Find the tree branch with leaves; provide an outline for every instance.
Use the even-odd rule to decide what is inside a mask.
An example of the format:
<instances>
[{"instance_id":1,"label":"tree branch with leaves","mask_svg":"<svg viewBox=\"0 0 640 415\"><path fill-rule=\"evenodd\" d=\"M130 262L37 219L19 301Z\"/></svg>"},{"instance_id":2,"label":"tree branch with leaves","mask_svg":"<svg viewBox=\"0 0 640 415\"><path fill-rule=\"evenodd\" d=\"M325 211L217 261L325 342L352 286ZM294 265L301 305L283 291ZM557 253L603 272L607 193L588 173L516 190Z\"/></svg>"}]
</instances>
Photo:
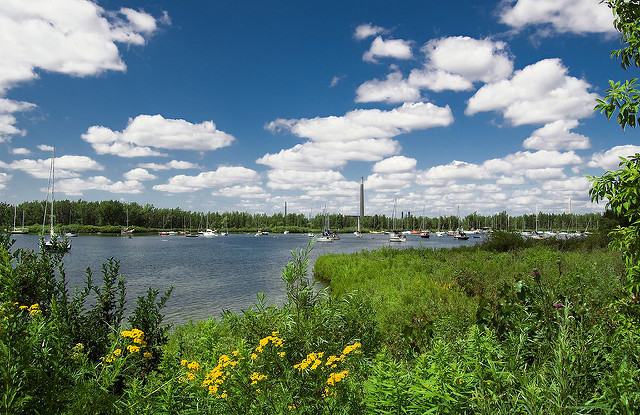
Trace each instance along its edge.
<instances>
[{"instance_id":1,"label":"tree branch with leaves","mask_svg":"<svg viewBox=\"0 0 640 415\"><path fill-rule=\"evenodd\" d=\"M626 288L630 296L629 305L640 305L639 297L640 291L640 153L626 158L622 157L618 170L607 172L600 177L588 176L592 183L590 194L591 200L597 202L607 200L606 207L625 221L624 226L619 226L609 234L612 238L611 247L621 251L625 261L627 282ZM612 52L610 57L620 60L621 66L626 70L633 67L640 68L640 0L603 0L613 12L614 26L621 34L621 43L623 47ZM637 77L623 82L609 81L610 86L604 99L598 99L595 110L605 114L609 119L618 111L617 121L624 130L626 126L636 127L639 121L638 110L640 103L640 93Z\"/></svg>"}]
</instances>

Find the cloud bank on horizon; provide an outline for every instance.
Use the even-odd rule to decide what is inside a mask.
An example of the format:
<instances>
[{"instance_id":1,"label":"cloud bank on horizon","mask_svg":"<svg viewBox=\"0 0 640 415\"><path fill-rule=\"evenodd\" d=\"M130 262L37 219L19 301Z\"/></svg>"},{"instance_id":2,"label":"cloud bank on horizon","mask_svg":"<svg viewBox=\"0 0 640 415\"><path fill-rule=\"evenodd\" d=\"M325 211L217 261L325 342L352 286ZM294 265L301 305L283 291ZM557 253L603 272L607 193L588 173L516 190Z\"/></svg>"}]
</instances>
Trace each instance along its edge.
<instances>
[{"instance_id":1,"label":"cloud bank on horizon","mask_svg":"<svg viewBox=\"0 0 640 415\"><path fill-rule=\"evenodd\" d=\"M323 76L326 91L335 91L336 99L319 102L314 112L292 113L296 107L279 108L274 97L269 119L251 115L251 101L243 101L247 114L232 117L222 109L225 100L239 100L237 90L257 94L270 77L286 76L281 67L254 69L265 78L254 84L252 68L231 66L238 76L212 63L209 76L216 78L228 73L227 90L193 89L176 98L158 81L149 94L171 102L170 112L149 110L160 105L124 89L110 105L130 111L120 120L110 115L72 126L76 134L55 140L36 132L50 121L38 98L56 83L90 85L92 80L103 83L139 76L177 35L186 36L182 16L171 1L152 12L126 7L110 11L89 0L6 0L0 3L0 37L4 56L0 63L0 145L6 149L0 159L0 197L10 203L42 198L43 179L48 178L51 159L44 158L53 146L66 148L66 154L56 156L57 191L69 197L110 198L198 210L277 212L288 201L289 211L310 212L327 204L332 211L356 214L360 176L365 178L368 214L389 214L395 198L402 210L431 215L452 214L458 205L464 213L492 214L506 209L512 214L532 213L536 205L541 211L564 212L571 198L574 212L602 211L603 206L590 204L586 175L617 167L619 158L640 151L617 126L604 127L592 109L601 90L592 83L606 83L588 72L593 59L603 68L614 66L607 55L579 59L572 55L548 55L543 45L556 39L580 55L594 38L613 49L618 42L609 8L595 0L531 0L495 1L490 33L475 37L459 27L456 35L431 36L413 30L400 37L402 26L354 21L344 28L344 51L359 50L348 70L337 72L338 65L295 75L314 85ZM189 80L188 61L184 73L171 73L176 85ZM208 109L192 114L186 109L192 98ZM466 147L477 147L477 154L461 160L457 154ZM303 51L281 66L295 66ZM221 55L214 58L230 66L235 64ZM499 138L509 146L490 145ZM135 68L128 68L125 59L137 63Z\"/></svg>"}]
</instances>

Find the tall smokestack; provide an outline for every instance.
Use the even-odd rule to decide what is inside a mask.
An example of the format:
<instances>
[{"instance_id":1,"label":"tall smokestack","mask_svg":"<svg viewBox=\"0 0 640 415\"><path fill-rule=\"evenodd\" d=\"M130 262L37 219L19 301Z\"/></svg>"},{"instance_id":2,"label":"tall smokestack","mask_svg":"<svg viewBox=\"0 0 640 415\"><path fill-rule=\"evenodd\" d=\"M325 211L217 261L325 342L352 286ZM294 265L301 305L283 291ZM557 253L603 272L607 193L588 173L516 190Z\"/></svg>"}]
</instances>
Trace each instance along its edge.
<instances>
[{"instance_id":1,"label":"tall smokestack","mask_svg":"<svg viewBox=\"0 0 640 415\"><path fill-rule=\"evenodd\" d=\"M364 190L363 177L361 177L360 192L360 208L359 215L360 217L364 217Z\"/></svg>"}]
</instances>

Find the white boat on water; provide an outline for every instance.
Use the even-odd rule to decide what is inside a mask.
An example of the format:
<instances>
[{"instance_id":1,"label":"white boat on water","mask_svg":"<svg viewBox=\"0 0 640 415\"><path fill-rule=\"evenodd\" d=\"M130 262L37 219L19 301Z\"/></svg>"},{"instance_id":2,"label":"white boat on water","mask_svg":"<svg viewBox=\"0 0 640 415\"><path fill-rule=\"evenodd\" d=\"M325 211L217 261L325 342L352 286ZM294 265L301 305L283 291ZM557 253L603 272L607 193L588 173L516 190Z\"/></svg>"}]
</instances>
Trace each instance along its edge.
<instances>
[{"instance_id":1,"label":"white boat on water","mask_svg":"<svg viewBox=\"0 0 640 415\"><path fill-rule=\"evenodd\" d=\"M134 231L134 229L130 229L129 227L129 223L128 208L126 211L126 227L121 230L121 236L126 236L131 237Z\"/></svg>"},{"instance_id":2,"label":"white boat on water","mask_svg":"<svg viewBox=\"0 0 640 415\"><path fill-rule=\"evenodd\" d=\"M452 236L456 239L461 240L468 240L469 238L469 236L464 232L462 228L461 228Z\"/></svg>"},{"instance_id":3,"label":"white boat on water","mask_svg":"<svg viewBox=\"0 0 640 415\"><path fill-rule=\"evenodd\" d=\"M406 242L406 236L400 232L396 231L397 232L392 232L389 237L389 242Z\"/></svg>"},{"instance_id":4,"label":"white boat on water","mask_svg":"<svg viewBox=\"0 0 640 415\"><path fill-rule=\"evenodd\" d=\"M392 216L392 222L394 230L394 231L390 232L389 235L389 242L406 242L406 237L404 233L398 230L395 230L396 226L396 216L397 204L397 200L394 200L394 204Z\"/></svg>"},{"instance_id":5,"label":"white boat on water","mask_svg":"<svg viewBox=\"0 0 640 415\"><path fill-rule=\"evenodd\" d=\"M71 250L71 242L66 238L60 240L58 236L54 231L54 193L55 171L54 161L55 159L55 149L52 153L50 172L50 182L49 180L51 198L50 219L50 228L49 232L50 238L44 244L45 249L54 250L65 252ZM45 211L43 221L43 236L45 227L47 213L45 204Z\"/></svg>"},{"instance_id":6,"label":"white boat on water","mask_svg":"<svg viewBox=\"0 0 640 415\"><path fill-rule=\"evenodd\" d=\"M217 236L217 231L215 230L210 229L206 229L203 233L202 235L205 237L213 237Z\"/></svg>"},{"instance_id":7,"label":"white boat on water","mask_svg":"<svg viewBox=\"0 0 640 415\"><path fill-rule=\"evenodd\" d=\"M20 229L16 228L16 220L17 206L14 206L14 214L13 229L10 234L28 234L28 230L24 230L24 211L23 209L22 216L22 225Z\"/></svg>"},{"instance_id":8,"label":"white boat on water","mask_svg":"<svg viewBox=\"0 0 640 415\"><path fill-rule=\"evenodd\" d=\"M328 235L323 235L321 236L316 236L315 238L317 242L332 242L335 240Z\"/></svg>"}]
</instances>

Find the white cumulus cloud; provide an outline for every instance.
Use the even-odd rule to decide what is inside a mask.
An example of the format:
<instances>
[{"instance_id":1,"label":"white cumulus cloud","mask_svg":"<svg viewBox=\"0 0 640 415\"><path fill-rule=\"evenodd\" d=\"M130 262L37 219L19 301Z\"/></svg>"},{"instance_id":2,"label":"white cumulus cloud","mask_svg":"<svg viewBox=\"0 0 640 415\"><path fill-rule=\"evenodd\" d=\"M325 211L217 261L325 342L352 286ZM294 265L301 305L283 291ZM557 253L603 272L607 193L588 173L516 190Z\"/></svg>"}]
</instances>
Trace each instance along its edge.
<instances>
[{"instance_id":1,"label":"white cumulus cloud","mask_svg":"<svg viewBox=\"0 0 640 415\"><path fill-rule=\"evenodd\" d=\"M114 182L103 176L95 176L84 179L80 178L74 178L62 180L56 183L56 191L74 196L81 196L84 192L92 190L114 193L137 194L142 193L144 186L138 181L134 180L130 180Z\"/></svg>"},{"instance_id":2,"label":"white cumulus cloud","mask_svg":"<svg viewBox=\"0 0 640 415\"><path fill-rule=\"evenodd\" d=\"M8 183L11 179L12 176L10 174L2 172L0 172L0 190L5 189L6 187L6 183Z\"/></svg>"},{"instance_id":3,"label":"white cumulus cloud","mask_svg":"<svg viewBox=\"0 0 640 415\"><path fill-rule=\"evenodd\" d=\"M364 61L376 63L378 58L391 58L403 60L411 59L413 55L411 48L411 42L399 39L393 39L385 40L378 36L373 41L370 48L363 56Z\"/></svg>"},{"instance_id":4,"label":"white cumulus cloud","mask_svg":"<svg viewBox=\"0 0 640 415\"><path fill-rule=\"evenodd\" d=\"M620 146L616 146L606 151L593 154L590 161L588 163L588 167L599 167L605 170L615 170L619 168L619 164L621 161L620 157L628 158L640 152L640 146L630 145L624 145Z\"/></svg>"},{"instance_id":5,"label":"white cumulus cloud","mask_svg":"<svg viewBox=\"0 0 640 415\"><path fill-rule=\"evenodd\" d=\"M0 92L18 83L38 78L36 69L76 76L95 75L107 70L124 71L126 67L120 56L116 43L142 45L157 29L156 19L147 13L125 8L115 11L106 11L94 2L87 0L3 0L0 4L0 42L3 46L3 58L0 62Z\"/></svg>"},{"instance_id":6,"label":"white cumulus cloud","mask_svg":"<svg viewBox=\"0 0 640 415\"><path fill-rule=\"evenodd\" d=\"M134 119L130 119L128 125L121 133L102 126L93 126L81 137L90 144L98 154L111 154L123 157L159 156L165 155L152 148L175 150L211 151L229 145L235 140L233 136L217 129L215 124L211 121L206 121L199 124L193 124L181 119L166 119L160 115L139 115Z\"/></svg>"},{"instance_id":7,"label":"white cumulus cloud","mask_svg":"<svg viewBox=\"0 0 640 415\"><path fill-rule=\"evenodd\" d=\"M31 150L30 150L26 148L14 148L9 151L13 154L18 155L27 155L31 154Z\"/></svg>"},{"instance_id":8,"label":"white cumulus cloud","mask_svg":"<svg viewBox=\"0 0 640 415\"><path fill-rule=\"evenodd\" d=\"M136 181L154 180L158 177L150 173L146 170L142 168L135 168L123 174L123 177L128 180L138 180Z\"/></svg>"},{"instance_id":9,"label":"white cumulus cloud","mask_svg":"<svg viewBox=\"0 0 640 415\"><path fill-rule=\"evenodd\" d=\"M451 181L458 180L478 180L489 179L493 177L492 173L487 169L480 165L455 160L446 165L434 166L425 171L419 173L416 180L418 184L427 185L442 185Z\"/></svg>"},{"instance_id":10,"label":"white cumulus cloud","mask_svg":"<svg viewBox=\"0 0 640 415\"><path fill-rule=\"evenodd\" d=\"M570 131L579 125L578 120L559 120L548 124L539 129L535 130L530 137L523 141L523 147L528 149L565 150L586 149L590 148L590 142L589 137Z\"/></svg>"},{"instance_id":11,"label":"white cumulus cloud","mask_svg":"<svg viewBox=\"0 0 640 415\"><path fill-rule=\"evenodd\" d=\"M404 172L411 171L416 168L417 161L416 159L403 156L395 156L382 160L374 165L372 169L374 173L399 173Z\"/></svg>"},{"instance_id":12,"label":"white cumulus cloud","mask_svg":"<svg viewBox=\"0 0 640 415\"><path fill-rule=\"evenodd\" d=\"M192 169L198 169L202 168L198 164L185 161L172 160L172 161L163 164L153 163L140 163L139 167L156 171L165 170L175 169L179 170Z\"/></svg>"},{"instance_id":13,"label":"white cumulus cloud","mask_svg":"<svg viewBox=\"0 0 640 415\"><path fill-rule=\"evenodd\" d=\"M217 196L233 198L252 199L267 199L271 195L259 186L237 185L233 186L224 187L218 190L211 193L212 196Z\"/></svg>"},{"instance_id":14,"label":"white cumulus cloud","mask_svg":"<svg viewBox=\"0 0 640 415\"><path fill-rule=\"evenodd\" d=\"M267 185L271 189L290 190L296 189L303 190L312 190L320 186L335 182L342 182L346 180L342 174L334 170L316 171L296 171L294 175L290 170L274 169L267 173L268 180Z\"/></svg>"},{"instance_id":15,"label":"white cumulus cloud","mask_svg":"<svg viewBox=\"0 0 640 415\"><path fill-rule=\"evenodd\" d=\"M587 82L567 75L567 68L563 66L559 59L545 59L515 72L512 78L485 85L478 90L469 100L465 113L469 115L484 111L497 111L502 113L503 117L515 126L527 124L549 123L560 120L578 119L592 115L596 94L588 92L590 86Z\"/></svg>"},{"instance_id":16,"label":"white cumulus cloud","mask_svg":"<svg viewBox=\"0 0 640 415\"><path fill-rule=\"evenodd\" d=\"M421 100L420 90L404 80L400 72L395 71L387 75L387 80L381 80L375 79L366 82L359 86L356 91L356 102L385 102L390 103L413 102Z\"/></svg>"},{"instance_id":17,"label":"white cumulus cloud","mask_svg":"<svg viewBox=\"0 0 640 415\"><path fill-rule=\"evenodd\" d=\"M495 82L509 77L513 70L513 64L507 50L507 43L485 39L476 39L468 37L458 36L431 40L423 46L422 51L425 55L427 60L426 66L430 69L440 70L449 73L459 75L470 82L481 81L485 83Z\"/></svg>"},{"instance_id":18,"label":"white cumulus cloud","mask_svg":"<svg viewBox=\"0 0 640 415\"><path fill-rule=\"evenodd\" d=\"M370 23L367 24L363 24L358 26L355 31L354 36L356 39L361 40L383 33L386 31L383 27L375 26Z\"/></svg>"},{"instance_id":19,"label":"white cumulus cloud","mask_svg":"<svg viewBox=\"0 0 640 415\"><path fill-rule=\"evenodd\" d=\"M342 142L367 138L391 138L403 133L440 126L448 126L454 121L450 107L438 107L431 103L417 102L419 103L408 103L388 111L376 109L356 110L347 113L343 116L318 117L311 119L293 119L289 120L279 119L270 123L265 127L270 131L287 130L299 137L305 137L315 141L338 141Z\"/></svg>"},{"instance_id":20,"label":"white cumulus cloud","mask_svg":"<svg viewBox=\"0 0 640 415\"><path fill-rule=\"evenodd\" d=\"M240 184L253 184L259 181L258 173L253 170L237 166L222 166L214 171L203 172L195 176L179 175L169 178L168 183L153 186L154 191L155 190L171 193L179 193L194 192L202 189L222 187Z\"/></svg>"},{"instance_id":21,"label":"white cumulus cloud","mask_svg":"<svg viewBox=\"0 0 640 415\"><path fill-rule=\"evenodd\" d=\"M580 33L599 33L616 32L612 24L613 16L607 5L597 0L510 0L505 2L500 14L501 22L518 29L531 25L551 26L557 32L563 33L567 32Z\"/></svg>"},{"instance_id":22,"label":"white cumulus cloud","mask_svg":"<svg viewBox=\"0 0 640 415\"><path fill-rule=\"evenodd\" d=\"M18 84L37 79L41 71L60 73L80 77L96 75L108 71L123 71L127 68L120 55L117 43L128 45L143 45L157 30L158 22L154 17L144 11L125 8L115 11L107 11L91 0L3 0L0 4L0 43L2 47L2 58L0 62L0 97ZM34 104L9 100L0 98L0 142L8 140L12 136L26 133L15 126L16 120L12 114L34 108ZM160 22L169 22L166 12Z\"/></svg>"},{"instance_id":23,"label":"white cumulus cloud","mask_svg":"<svg viewBox=\"0 0 640 415\"><path fill-rule=\"evenodd\" d=\"M104 170L104 167L96 161L86 156L78 156L67 155L55 158L55 176L61 178L75 177L79 176L78 172L82 172L92 170ZM51 167L51 158L47 159L40 159L36 160L30 159L26 159L16 160L10 163L0 162L0 167L10 170L15 170L22 171L34 177L44 179L49 178Z\"/></svg>"}]
</instances>

